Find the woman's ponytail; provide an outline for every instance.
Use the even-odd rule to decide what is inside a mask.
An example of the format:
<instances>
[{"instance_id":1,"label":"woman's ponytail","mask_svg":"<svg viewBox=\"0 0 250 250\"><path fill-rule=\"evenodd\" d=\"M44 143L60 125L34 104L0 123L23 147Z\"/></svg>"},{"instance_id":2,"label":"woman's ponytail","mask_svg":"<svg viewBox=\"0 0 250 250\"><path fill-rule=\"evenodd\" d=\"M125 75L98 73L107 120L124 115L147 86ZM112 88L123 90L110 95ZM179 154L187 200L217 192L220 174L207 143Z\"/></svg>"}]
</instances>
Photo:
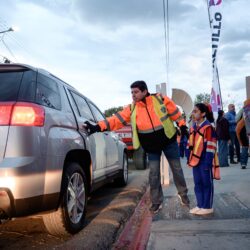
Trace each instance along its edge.
<instances>
[{"instance_id":1,"label":"woman's ponytail","mask_svg":"<svg viewBox=\"0 0 250 250\"><path fill-rule=\"evenodd\" d=\"M205 116L207 120L211 123L215 122L214 121L214 119L211 105L208 103L198 103L194 105L203 113L205 113Z\"/></svg>"}]
</instances>

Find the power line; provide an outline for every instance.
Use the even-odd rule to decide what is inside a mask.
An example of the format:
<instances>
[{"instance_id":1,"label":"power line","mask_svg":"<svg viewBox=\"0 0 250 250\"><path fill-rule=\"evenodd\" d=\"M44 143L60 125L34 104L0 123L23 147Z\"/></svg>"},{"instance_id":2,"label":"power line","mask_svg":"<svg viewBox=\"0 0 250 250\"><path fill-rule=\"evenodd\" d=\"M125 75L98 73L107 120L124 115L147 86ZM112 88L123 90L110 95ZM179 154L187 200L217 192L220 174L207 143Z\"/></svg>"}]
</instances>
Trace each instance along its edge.
<instances>
[{"instance_id":1,"label":"power line","mask_svg":"<svg viewBox=\"0 0 250 250\"><path fill-rule=\"evenodd\" d=\"M6 36L12 44L19 47L22 51L23 52L25 52L28 56L32 56L32 53L28 50L26 48L20 41L16 39L16 35L12 32L13 33L8 32L10 33L5 33ZM0 26L2 29L6 29L10 27L5 20L3 20L0 16Z\"/></svg>"},{"instance_id":2,"label":"power line","mask_svg":"<svg viewBox=\"0 0 250 250\"><path fill-rule=\"evenodd\" d=\"M166 5L165 2L165 0L163 0L163 9L164 25L164 29L165 51L166 68L167 86L169 86L169 9L168 0L166 1Z\"/></svg>"},{"instance_id":3,"label":"power line","mask_svg":"<svg viewBox=\"0 0 250 250\"><path fill-rule=\"evenodd\" d=\"M14 54L7 45L3 39L2 38L2 42L6 48L16 61L17 63L18 61Z\"/></svg>"},{"instance_id":4,"label":"power line","mask_svg":"<svg viewBox=\"0 0 250 250\"><path fill-rule=\"evenodd\" d=\"M18 61L14 54L11 50L7 45L5 41L4 42L4 38L6 34L5 32L3 35L2 33L2 36L0 38L0 42L2 42L2 43L5 47L7 50L12 56L15 60L17 62Z\"/></svg>"},{"instance_id":5,"label":"power line","mask_svg":"<svg viewBox=\"0 0 250 250\"><path fill-rule=\"evenodd\" d=\"M4 38L7 34L8 36L8 33L3 33L0 39L0 43L1 41L5 47L10 54L11 54L13 58L17 61L17 60L14 54L11 50L7 45L5 41L4 42ZM1 24L0 22L1 28L8 30L6 29L9 29L5 27L7 26Z\"/></svg>"}]
</instances>

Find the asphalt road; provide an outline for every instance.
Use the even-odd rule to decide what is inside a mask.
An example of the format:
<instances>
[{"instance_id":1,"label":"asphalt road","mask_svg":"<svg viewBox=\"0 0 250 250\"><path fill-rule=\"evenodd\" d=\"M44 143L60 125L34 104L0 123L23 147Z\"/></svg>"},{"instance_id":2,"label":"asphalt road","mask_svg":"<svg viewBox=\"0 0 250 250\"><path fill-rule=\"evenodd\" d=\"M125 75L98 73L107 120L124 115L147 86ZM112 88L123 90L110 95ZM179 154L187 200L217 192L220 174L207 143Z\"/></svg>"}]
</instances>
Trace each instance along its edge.
<instances>
[{"instance_id":1,"label":"asphalt road","mask_svg":"<svg viewBox=\"0 0 250 250\"><path fill-rule=\"evenodd\" d=\"M148 176L148 170L134 170L130 162L129 171L129 184L124 188L117 188L109 184L94 192L88 202L88 208L86 219L86 224L83 230L79 233L69 238L60 238L50 235L47 233L40 216L36 216L16 219L0 225L0 249L99 249L110 249L123 229L125 224L130 217L145 191L147 186Z\"/></svg>"}]
</instances>

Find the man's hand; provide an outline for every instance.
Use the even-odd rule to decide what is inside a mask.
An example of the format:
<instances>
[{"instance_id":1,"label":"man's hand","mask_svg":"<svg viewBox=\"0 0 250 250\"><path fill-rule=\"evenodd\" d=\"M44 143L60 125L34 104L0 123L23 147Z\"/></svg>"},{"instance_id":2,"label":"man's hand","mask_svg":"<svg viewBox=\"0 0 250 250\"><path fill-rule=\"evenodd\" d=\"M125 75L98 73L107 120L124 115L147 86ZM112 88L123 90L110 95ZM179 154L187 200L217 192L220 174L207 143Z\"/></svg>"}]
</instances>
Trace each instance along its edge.
<instances>
[{"instance_id":1,"label":"man's hand","mask_svg":"<svg viewBox=\"0 0 250 250\"><path fill-rule=\"evenodd\" d=\"M84 126L90 135L91 134L96 133L96 132L100 132L101 130L100 126L98 124L94 125L87 121L84 123Z\"/></svg>"}]
</instances>

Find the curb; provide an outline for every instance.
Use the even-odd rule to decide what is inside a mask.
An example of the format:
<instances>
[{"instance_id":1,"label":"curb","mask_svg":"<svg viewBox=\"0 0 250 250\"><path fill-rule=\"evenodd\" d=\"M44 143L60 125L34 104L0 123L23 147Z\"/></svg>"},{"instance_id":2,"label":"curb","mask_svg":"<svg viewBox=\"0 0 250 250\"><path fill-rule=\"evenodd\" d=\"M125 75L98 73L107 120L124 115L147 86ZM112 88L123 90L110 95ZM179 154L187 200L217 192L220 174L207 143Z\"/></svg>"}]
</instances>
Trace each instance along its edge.
<instances>
[{"instance_id":1,"label":"curb","mask_svg":"<svg viewBox=\"0 0 250 250\"><path fill-rule=\"evenodd\" d=\"M150 235L150 231L152 220L152 215L149 211L150 196L149 187L146 192L143 196L141 200L135 210L125 227L119 238L115 244L112 249L114 250L129 249L133 249L142 250L146 249L147 243Z\"/></svg>"},{"instance_id":2,"label":"curb","mask_svg":"<svg viewBox=\"0 0 250 250\"><path fill-rule=\"evenodd\" d=\"M88 225L80 232L76 235L72 237L62 244L58 246L54 247L54 249L90 249L94 250L107 249L112 249L113 245L126 226L127 221L129 220L131 216L134 212L137 206L145 192L148 186L148 170L144 171L139 171L140 175L137 179L133 181L118 194L113 197L107 207L105 207L98 213L96 215L94 219L89 221Z\"/></svg>"}]
</instances>

